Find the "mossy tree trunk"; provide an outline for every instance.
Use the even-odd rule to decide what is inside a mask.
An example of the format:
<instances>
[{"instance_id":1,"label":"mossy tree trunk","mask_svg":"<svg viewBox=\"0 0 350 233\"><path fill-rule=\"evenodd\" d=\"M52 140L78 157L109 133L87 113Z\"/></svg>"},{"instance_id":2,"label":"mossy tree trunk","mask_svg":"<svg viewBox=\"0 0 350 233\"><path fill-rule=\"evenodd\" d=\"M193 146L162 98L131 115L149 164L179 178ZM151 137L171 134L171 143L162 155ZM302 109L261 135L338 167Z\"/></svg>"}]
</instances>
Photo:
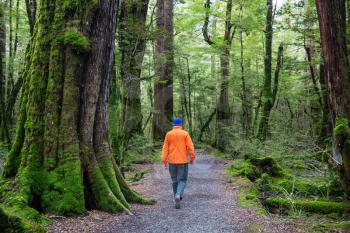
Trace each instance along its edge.
<instances>
[{"instance_id":1,"label":"mossy tree trunk","mask_svg":"<svg viewBox=\"0 0 350 233\"><path fill-rule=\"evenodd\" d=\"M264 75L263 98L263 107L257 136L261 140L265 140L268 133L270 112L273 106L272 99L272 90L271 86L272 80L272 52L273 30L273 5L272 0L267 0L267 13L266 17L265 40L265 46L264 69Z\"/></svg>"},{"instance_id":2,"label":"mossy tree trunk","mask_svg":"<svg viewBox=\"0 0 350 233\"><path fill-rule=\"evenodd\" d=\"M228 0L226 5L225 22L225 28L222 45L216 44L211 38L208 32L209 18L210 14L210 9L211 1L207 0L205 5L206 11L206 15L203 28L203 35L205 40L208 44L218 48L220 53L220 67L221 79L219 99L217 103L216 110L216 135L215 146L221 151L226 151L229 144L228 142L230 137L229 137L228 133L230 129L229 128L232 122L232 115L229 98L229 89L230 51L232 42L236 27L235 28L231 21L232 15L232 0Z\"/></svg>"},{"instance_id":3,"label":"mossy tree trunk","mask_svg":"<svg viewBox=\"0 0 350 233\"><path fill-rule=\"evenodd\" d=\"M153 139L158 140L163 140L167 131L171 129L171 121L173 117L173 76L174 56L173 39L174 41L173 14L173 0L158 0L157 3L156 16L157 36L155 44L155 68L157 79L154 85L154 101L153 124Z\"/></svg>"},{"instance_id":4,"label":"mossy tree trunk","mask_svg":"<svg viewBox=\"0 0 350 233\"><path fill-rule=\"evenodd\" d=\"M134 134L141 134L142 130L141 94L140 80L142 64L145 47L147 30L145 25L148 8L148 0L123 0L121 3L121 9L119 30L121 57L121 63L120 67L122 86L123 121L124 141L126 147Z\"/></svg>"},{"instance_id":5,"label":"mossy tree trunk","mask_svg":"<svg viewBox=\"0 0 350 233\"><path fill-rule=\"evenodd\" d=\"M345 189L347 194L350 195L350 128L349 124L350 120L350 70L347 51L346 20L346 0L327 1L317 0L316 2L319 22L322 48L325 68L325 77L328 88L328 99L330 111L329 115L330 115L332 125L333 145L333 156L340 155L342 164L342 176Z\"/></svg>"},{"instance_id":6,"label":"mossy tree trunk","mask_svg":"<svg viewBox=\"0 0 350 233\"><path fill-rule=\"evenodd\" d=\"M263 94L262 98L263 106L257 136L260 140L264 141L269 133L269 120L272 109L275 103L278 89L279 74L282 64L283 45L279 45L278 53L276 69L275 71L273 87L272 86L272 53L273 31L273 4L272 0L267 0L267 13L266 17L265 40L265 46L264 69L264 85L262 94Z\"/></svg>"},{"instance_id":7,"label":"mossy tree trunk","mask_svg":"<svg viewBox=\"0 0 350 233\"><path fill-rule=\"evenodd\" d=\"M4 204L10 207L21 205L31 207L41 212L60 214L82 214L87 209L96 209L113 212L130 209L128 202L137 202L150 203L129 188L123 179L111 152L108 137L108 100L110 75L113 61L115 32L118 4L117 0L84 1L56 0L42 0L40 6L29 53L30 59L25 71L16 136L3 172L3 178L14 179L17 184L19 200L8 199Z\"/></svg>"}]
</instances>

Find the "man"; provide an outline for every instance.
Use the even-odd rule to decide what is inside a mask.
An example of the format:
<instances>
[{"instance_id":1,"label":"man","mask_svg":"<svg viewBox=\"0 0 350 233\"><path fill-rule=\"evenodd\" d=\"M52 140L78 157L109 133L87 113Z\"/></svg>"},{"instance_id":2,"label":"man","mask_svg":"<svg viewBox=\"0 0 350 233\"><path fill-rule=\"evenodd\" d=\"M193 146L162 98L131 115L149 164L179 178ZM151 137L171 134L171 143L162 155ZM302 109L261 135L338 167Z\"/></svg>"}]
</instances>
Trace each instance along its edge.
<instances>
[{"instance_id":1,"label":"man","mask_svg":"<svg viewBox=\"0 0 350 233\"><path fill-rule=\"evenodd\" d=\"M187 180L188 172L188 153L190 156L190 163L192 164L195 159L194 147L190 135L186 131L182 129L182 120L179 118L175 118L173 121L173 129L166 134L162 151L162 162L166 170L169 162L169 170L172 181L173 190L175 199L175 208L180 210L180 202L182 199Z\"/></svg>"}]
</instances>

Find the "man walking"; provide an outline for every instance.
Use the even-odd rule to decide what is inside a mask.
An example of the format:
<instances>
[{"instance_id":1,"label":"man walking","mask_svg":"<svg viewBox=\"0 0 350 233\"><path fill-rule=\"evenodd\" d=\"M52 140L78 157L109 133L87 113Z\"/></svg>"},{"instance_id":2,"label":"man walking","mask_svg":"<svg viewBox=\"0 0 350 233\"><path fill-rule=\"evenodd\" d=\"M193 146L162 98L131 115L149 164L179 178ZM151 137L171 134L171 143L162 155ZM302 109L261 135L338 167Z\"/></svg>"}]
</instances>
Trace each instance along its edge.
<instances>
[{"instance_id":1,"label":"man walking","mask_svg":"<svg viewBox=\"0 0 350 233\"><path fill-rule=\"evenodd\" d=\"M175 118L173 121L173 129L166 134L162 151L162 162L166 170L169 162L169 170L172 181L173 190L175 199L175 208L180 210L180 202L182 199L187 180L188 172L188 162L189 164L188 153L190 156L190 163L192 164L195 159L194 147L190 135L186 131L182 129L182 120L179 118Z\"/></svg>"}]
</instances>

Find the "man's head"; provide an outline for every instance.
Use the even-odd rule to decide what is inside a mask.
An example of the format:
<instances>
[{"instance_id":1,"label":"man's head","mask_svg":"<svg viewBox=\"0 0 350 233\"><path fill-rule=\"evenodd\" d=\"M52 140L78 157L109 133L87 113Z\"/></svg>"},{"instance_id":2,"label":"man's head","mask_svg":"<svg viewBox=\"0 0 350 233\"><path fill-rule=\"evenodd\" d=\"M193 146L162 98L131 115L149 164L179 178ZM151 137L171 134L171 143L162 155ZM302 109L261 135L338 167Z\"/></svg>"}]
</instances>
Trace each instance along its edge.
<instances>
[{"instance_id":1,"label":"man's head","mask_svg":"<svg viewBox=\"0 0 350 233\"><path fill-rule=\"evenodd\" d=\"M174 118L173 122L173 126L182 126L182 122L183 123L181 118Z\"/></svg>"}]
</instances>

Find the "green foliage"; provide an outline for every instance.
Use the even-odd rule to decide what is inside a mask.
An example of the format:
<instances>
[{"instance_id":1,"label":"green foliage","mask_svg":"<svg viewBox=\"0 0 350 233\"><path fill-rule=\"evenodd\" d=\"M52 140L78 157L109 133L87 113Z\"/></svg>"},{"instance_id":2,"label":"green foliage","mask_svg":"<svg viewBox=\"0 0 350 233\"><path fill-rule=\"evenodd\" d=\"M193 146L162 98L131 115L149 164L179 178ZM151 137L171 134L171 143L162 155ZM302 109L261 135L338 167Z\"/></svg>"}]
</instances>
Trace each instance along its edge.
<instances>
[{"instance_id":1,"label":"green foliage","mask_svg":"<svg viewBox=\"0 0 350 233\"><path fill-rule=\"evenodd\" d=\"M59 41L61 41L65 46L69 46L78 51L82 52L86 52L90 50L90 42L88 38L79 31L75 29L70 29L72 30L65 31L63 35L59 36Z\"/></svg>"}]
</instances>

